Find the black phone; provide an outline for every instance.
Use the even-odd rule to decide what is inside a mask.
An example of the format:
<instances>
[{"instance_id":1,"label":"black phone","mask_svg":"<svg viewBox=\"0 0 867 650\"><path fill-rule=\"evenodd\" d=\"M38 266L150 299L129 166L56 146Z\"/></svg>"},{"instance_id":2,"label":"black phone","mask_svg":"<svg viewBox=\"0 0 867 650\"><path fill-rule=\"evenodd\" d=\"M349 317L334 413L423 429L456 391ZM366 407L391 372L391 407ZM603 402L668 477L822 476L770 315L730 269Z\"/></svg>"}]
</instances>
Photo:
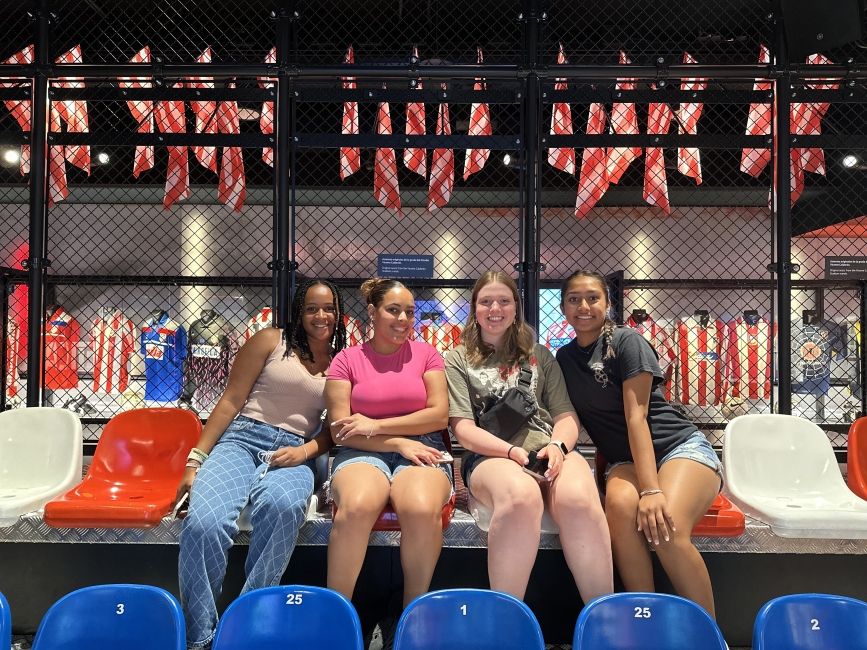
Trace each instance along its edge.
<instances>
[{"instance_id":1,"label":"black phone","mask_svg":"<svg viewBox=\"0 0 867 650\"><path fill-rule=\"evenodd\" d=\"M548 468L548 458L537 458L537 452L533 451L528 453L529 459L527 465L521 467L524 471L540 481L546 481L548 480L545 474Z\"/></svg>"}]
</instances>

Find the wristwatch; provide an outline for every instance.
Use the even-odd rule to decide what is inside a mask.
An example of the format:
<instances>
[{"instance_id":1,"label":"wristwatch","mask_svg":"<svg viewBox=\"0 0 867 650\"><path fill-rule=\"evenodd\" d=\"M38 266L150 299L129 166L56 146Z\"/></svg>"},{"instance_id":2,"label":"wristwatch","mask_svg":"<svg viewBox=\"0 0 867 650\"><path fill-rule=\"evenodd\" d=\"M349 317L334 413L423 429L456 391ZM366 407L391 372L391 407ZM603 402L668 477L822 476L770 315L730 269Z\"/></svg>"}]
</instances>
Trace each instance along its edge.
<instances>
[{"instance_id":1,"label":"wristwatch","mask_svg":"<svg viewBox=\"0 0 867 650\"><path fill-rule=\"evenodd\" d=\"M568 450L564 442L552 440L548 445L553 445L557 447L561 452L564 457L568 454Z\"/></svg>"}]
</instances>

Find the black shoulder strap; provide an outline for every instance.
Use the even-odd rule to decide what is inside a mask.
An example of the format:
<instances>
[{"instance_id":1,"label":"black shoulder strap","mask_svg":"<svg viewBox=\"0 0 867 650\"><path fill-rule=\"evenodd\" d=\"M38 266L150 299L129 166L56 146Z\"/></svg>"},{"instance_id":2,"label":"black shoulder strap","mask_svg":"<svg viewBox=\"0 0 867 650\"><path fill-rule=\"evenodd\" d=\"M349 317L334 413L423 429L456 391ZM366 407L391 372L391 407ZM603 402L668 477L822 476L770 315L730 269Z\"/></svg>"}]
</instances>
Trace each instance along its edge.
<instances>
[{"instance_id":1,"label":"black shoulder strap","mask_svg":"<svg viewBox=\"0 0 867 650\"><path fill-rule=\"evenodd\" d=\"M529 365L526 361L521 361L520 372L518 380L518 385L524 389L529 391L531 385L532 377L532 371Z\"/></svg>"}]
</instances>

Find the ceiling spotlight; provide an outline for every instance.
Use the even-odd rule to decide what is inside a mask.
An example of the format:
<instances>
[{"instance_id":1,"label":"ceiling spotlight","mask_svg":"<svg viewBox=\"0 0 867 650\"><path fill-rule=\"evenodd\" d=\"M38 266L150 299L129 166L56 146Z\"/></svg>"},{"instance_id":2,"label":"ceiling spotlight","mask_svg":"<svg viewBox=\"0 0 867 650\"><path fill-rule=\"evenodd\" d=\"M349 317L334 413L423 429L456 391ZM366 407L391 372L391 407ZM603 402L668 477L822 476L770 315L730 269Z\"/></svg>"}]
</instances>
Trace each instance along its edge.
<instances>
[{"instance_id":1,"label":"ceiling spotlight","mask_svg":"<svg viewBox=\"0 0 867 650\"><path fill-rule=\"evenodd\" d=\"M509 166L511 162L511 158L510 154L506 153L503 157L503 163L505 166Z\"/></svg>"},{"instance_id":2,"label":"ceiling spotlight","mask_svg":"<svg viewBox=\"0 0 867 650\"><path fill-rule=\"evenodd\" d=\"M104 152L99 152L97 155L97 160L99 164L103 164L103 165L108 163L110 158L108 154Z\"/></svg>"},{"instance_id":3,"label":"ceiling spotlight","mask_svg":"<svg viewBox=\"0 0 867 650\"><path fill-rule=\"evenodd\" d=\"M17 164L20 160L20 153L18 149L8 149L3 152L3 159L5 163L12 164Z\"/></svg>"}]
</instances>

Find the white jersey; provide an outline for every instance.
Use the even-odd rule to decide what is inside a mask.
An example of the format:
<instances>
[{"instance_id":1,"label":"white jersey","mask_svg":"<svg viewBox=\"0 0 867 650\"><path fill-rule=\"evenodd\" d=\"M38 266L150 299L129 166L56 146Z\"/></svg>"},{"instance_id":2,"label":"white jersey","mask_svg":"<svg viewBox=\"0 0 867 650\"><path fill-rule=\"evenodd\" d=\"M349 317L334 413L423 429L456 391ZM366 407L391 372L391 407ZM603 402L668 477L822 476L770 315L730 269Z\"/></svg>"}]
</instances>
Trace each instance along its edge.
<instances>
[{"instance_id":1,"label":"white jersey","mask_svg":"<svg viewBox=\"0 0 867 650\"><path fill-rule=\"evenodd\" d=\"M426 342L435 348L442 354L457 347L460 344L462 329L460 325L447 322L424 321L419 325L418 338Z\"/></svg>"},{"instance_id":2,"label":"white jersey","mask_svg":"<svg viewBox=\"0 0 867 650\"><path fill-rule=\"evenodd\" d=\"M123 393L129 386L129 362L136 345L135 329L133 323L118 310L94 320L92 332L91 349L94 354L93 365L93 392Z\"/></svg>"},{"instance_id":3,"label":"white jersey","mask_svg":"<svg viewBox=\"0 0 867 650\"><path fill-rule=\"evenodd\" d=\"M268 327L271 327L273 321L272 308L268 307L265 307L251 317L247 322L244 334L244 340L246 341L259 331Z\"/></svg>"},{"instance_id":4,"label":"white jersey","mask_svg":"<svg viewBox=\"0 0 867 650\"><path fill-rule=\"evenodd\" d=\"M772 356L773 342L776 337L776 324L772 327L770 323L762 317L752 325L741 316L728 324L727 332L726 361L727 377L730 388L729 393L730 398L770 399L772 388L773 361Z\"/></svg>"},{"instance_id":5,"label":"white jersey","mask_svg":"<svg viewBox=\"0 0 867 650\"><path fill-rule=\"evenodd\" d=\"M677 363L679 384L676 396L682 404L695 404L701 406L716 405L721 403L724 395L723 348L726 338L725 324L721 320L710 317L704 326L699 316L691 316L678 322L676 327L677 337Z\"/></svg>"}]
</instances>

